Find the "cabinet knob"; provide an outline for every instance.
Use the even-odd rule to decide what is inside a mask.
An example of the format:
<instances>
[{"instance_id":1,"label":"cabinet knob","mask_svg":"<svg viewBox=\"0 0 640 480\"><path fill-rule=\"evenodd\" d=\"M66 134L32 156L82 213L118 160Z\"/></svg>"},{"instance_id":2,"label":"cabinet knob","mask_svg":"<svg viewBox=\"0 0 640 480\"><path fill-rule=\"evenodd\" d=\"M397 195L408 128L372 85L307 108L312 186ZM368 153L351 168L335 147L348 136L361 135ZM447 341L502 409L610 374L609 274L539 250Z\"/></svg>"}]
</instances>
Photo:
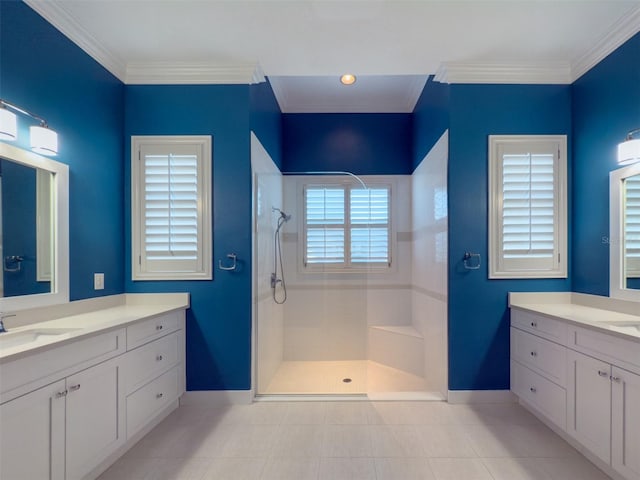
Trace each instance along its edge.
<instances>
[{"instance_id":1,"label":"cabinet knob","mask_svg":"<svg viewBox=\"0 0 640 480\"><path fill-rule=\"evenodd\" d=\"M159 331L163 329L163 325L156 325L156 330Z\"/></svg>"},{"instance_id":2,"label":"cabinet knob","mask_svg":"<svg viewBox=\"0 0 640 480\"><path fill-rule=\"evenodd\" d=\"M163 360L163 356L161 355L157 355L156 357L156 361L161 361Z\"/></svg>"},{"instance_id":3,"label":"cabinet knob","mask_svg":"<svg viewBox=\"0 0 640 480\"><path fill-rule=\"evenodd\" d=\"M621 377L613 376L611 376L610 379L615 382L618 383L622 382L621 381Z\"/></svg>"},{"instance_id":4,"label":"cabinet knob","mask_svg":"<svg viewBox=\"0 0 640 480\"><path fill-rule=\"evenodd\" d=\"M534 387L530 387L530 391L533 393L536 393L537 391L538 390Z\"/></svg>"},{"instance_id":5,"label":"cabinet knob","mask_svg":"<svg viewBox=\"0 0 640 480\"><path fill-rule=\"evenodd\" d=\"M73 385L69 387L70 392L71 391L75 391L79 390L81 386L80 384L75 384L77 385Z\"/></svg>"},{"instance_id":6,"label":"cabinet knob","mask_svg":"<svg viewBox=\"0 0 640 480\"><path fill-rule=\"evenodd\" d=\"M163 397L163 393L157 393L156 395L156 399L161 399Z\"/></svg>"},{"instance_id":7,"label":"cabinet knob","mask_svg":"<svg viewBox=\"0 0 640 480\"><path fill-rule=\"evenodd\" d=\"M598 370L598 375L602 377L609 377L609 376L608 372L604 371Z\"/></svg>"},{"instance_id":8,"label":"cabinet knob","mask_svg":"<svg viewBox=\"0 0 640 480\"><path fill-rule=\"evenodd\" d=\"M530 353L532 357L536 357L537 356L537 352L535 351L531 351Z\"/></svg>"},{"instance_id":9,"label":"cabinet knob","mask_svg":"<svg viewBox=\"0 0 640 480\"><path fill-rule=\"evenodd\" d=\"M531 322L531 326L535 328L537 327L537 322Z\"/></svg>"}]
</instances>

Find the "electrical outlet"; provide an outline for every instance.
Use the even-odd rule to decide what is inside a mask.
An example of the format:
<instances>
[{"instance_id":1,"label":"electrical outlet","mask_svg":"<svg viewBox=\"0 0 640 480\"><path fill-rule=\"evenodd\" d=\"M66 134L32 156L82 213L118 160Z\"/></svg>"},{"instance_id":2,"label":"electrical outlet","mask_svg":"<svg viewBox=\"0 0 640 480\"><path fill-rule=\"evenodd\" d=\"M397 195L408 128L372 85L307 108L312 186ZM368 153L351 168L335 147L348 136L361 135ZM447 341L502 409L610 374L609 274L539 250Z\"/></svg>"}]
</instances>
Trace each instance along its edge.
<instances>
[{"instance_id":1,"label":"electrical outlet","mask_svg":"<svg viewBox=\"0 0 640 480\"><path fill-rule=\"evenodd\" d=\"M100 290L104 289L104 273L94 273L94 290Z\"/></svg>"}]
</instances>

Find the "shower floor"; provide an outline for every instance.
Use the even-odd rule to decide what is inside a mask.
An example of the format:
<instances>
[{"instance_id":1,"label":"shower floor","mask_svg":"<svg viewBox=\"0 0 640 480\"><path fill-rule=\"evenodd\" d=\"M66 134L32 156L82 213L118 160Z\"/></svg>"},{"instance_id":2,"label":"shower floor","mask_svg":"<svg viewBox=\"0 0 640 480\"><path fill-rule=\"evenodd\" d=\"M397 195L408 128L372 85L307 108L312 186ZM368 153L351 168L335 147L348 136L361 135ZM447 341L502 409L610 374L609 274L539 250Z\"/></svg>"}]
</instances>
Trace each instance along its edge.
<instances>
[{"instance_id":1,"label":"shower floor","mask_svg":"<svg viewBox=\"0 0 640 480\"><path fill-rule=\"evenodd\" d=\"M273 377L269 385L261 394L304 394L308 395L319 394L371 394L399 392L408 393L425 393L429 391L428 385L424 378L373 361L361 360L351 361L283 361ZM351 379L346 383L344 379Z\"/></svg>"}]
</instances>

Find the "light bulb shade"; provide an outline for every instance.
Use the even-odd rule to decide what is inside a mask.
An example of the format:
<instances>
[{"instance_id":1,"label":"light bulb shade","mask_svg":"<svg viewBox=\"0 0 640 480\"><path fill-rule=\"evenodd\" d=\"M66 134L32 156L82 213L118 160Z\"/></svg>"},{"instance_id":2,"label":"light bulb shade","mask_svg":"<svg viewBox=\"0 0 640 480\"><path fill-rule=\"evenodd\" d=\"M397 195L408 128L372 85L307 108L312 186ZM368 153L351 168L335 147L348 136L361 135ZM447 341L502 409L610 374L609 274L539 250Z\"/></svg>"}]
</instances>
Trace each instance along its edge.
<instances>
[{"instance_id":1,"label":"light bulb shade","mask_svg":"<svg viewBox=\"0 0 640 480\"><path fill-rule=\"evenodd\" d=\"M631 139L623 142L618 145L618 163L623 165L631 164L640 161L640 139Z\"/></svg>"},{"instance_id":2,"label":"light bulb shade","mask_svg":"<svg viewBox=\"0 0 640 480\"><path fill-rule=\"evenodd\" d=\"M34 152L45 155L56 155L58 152L58 140L56 132L44 126L30 126L30 133L31 147Z\"/></svg>"},{"instance_id":3,"label":"light bulb shade","mask_svg":"<svg viewBox=\"0 0 640 480\"><path fill-rule=\"evenodd\" d=\"M12 112L5 108L0 108L0 140L16 140L17 136L17 120L16 115Z\"/></svg>"}]
</instances>

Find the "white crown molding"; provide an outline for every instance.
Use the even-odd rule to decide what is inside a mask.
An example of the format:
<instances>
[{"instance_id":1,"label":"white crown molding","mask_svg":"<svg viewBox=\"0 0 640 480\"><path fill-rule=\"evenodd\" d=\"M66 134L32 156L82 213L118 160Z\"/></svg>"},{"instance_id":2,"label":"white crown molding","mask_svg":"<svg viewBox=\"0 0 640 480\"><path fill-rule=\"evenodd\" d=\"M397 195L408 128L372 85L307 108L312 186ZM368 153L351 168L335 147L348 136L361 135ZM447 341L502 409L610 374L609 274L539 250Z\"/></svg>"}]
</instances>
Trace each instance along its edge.
<instances>
[{"instance_id":1,"label":"white crown molding","mask_svg":"<svg viewBox=\"0 0 640 480\"><path fill-rule=\"evenodd\" d=\"M120 80L124 81L126 72L125 63L107 50L70 15L68 13L60 3L56 2L41 0L25 0L25 3L66 36L79 47L112 74Z\"/></svg>"},{"instance_id":2,"label":"white crown molding","mask_svg":"<svg viewBox=\"0 0 640 480\"><path fill-rule=\"evenodd\" d=\"M441 64L433 80L443 83L468 84L568 84L572 83L570 64L562 62L541 64L509 63L494 63L450 62Z\"/></svg>"},{"instance_id":3,"label":"white crown molding","mask_svg":"<svg viewBox=\"0 0 640 480\"><path fill-rule=\"evenodd\" d=\"M620 46L640 31L640 6L633 8L629 14L623 17L614 24L608 32L594 47L571 63L572 82L578 79Z\"/></svg>"},{"instance_id":4,"label":"white crown molding","mask_svg":"<svg viewBox=\"0 0 640 480\"><path fill-rule=\"evenodd\" d=\"M257 63L221 65L205 62L132 62L126 65L125 84L248 84L265 82L265 77Z\"/></svg>"}]
</instances>

